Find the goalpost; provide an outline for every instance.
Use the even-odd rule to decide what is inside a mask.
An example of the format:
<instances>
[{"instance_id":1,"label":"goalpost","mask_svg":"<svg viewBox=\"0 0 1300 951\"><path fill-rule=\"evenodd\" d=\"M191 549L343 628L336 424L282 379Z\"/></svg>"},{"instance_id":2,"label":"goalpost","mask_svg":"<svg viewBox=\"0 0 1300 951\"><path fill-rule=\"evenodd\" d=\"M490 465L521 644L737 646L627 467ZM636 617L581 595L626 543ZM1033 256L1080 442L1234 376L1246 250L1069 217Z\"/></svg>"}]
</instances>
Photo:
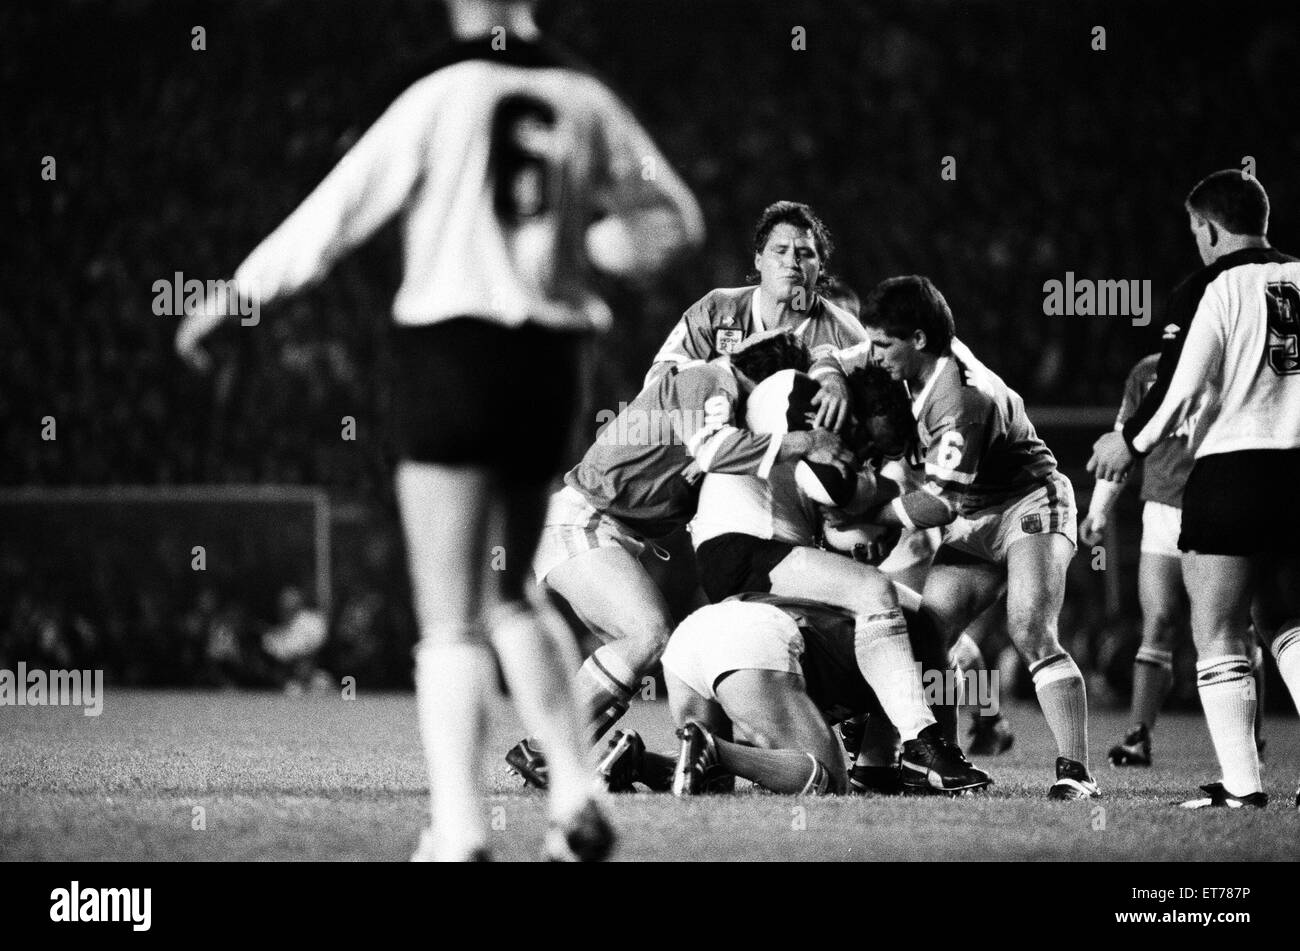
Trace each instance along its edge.
<instances>
[{"instance_id":1,"label":"goalpost","mask_svg":"<svg viewBox=\"0 0 1300 951\"><path fill-rule=\"evenodd\" d=\"M331 598L330 500L324 489L298 486L217 486L136 486L0 489L0 588L17 585L18 590L0 591L0 623L6 621L10 600L28 594L94 613L99 602L130 603L137 587L164 590L177 599L208 587L244 596L263 617L274 612L276 592L291 585L307 593L316 608L328 618Z\"/></svg>"}]
</instances>

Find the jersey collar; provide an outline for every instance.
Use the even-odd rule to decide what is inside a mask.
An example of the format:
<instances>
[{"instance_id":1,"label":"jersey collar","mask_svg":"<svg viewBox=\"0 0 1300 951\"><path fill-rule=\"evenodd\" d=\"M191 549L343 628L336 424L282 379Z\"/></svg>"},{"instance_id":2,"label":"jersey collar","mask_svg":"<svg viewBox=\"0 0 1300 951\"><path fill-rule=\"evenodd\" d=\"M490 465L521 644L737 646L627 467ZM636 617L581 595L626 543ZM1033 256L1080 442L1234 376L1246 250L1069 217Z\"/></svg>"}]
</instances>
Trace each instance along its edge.
<instances>
[{"instance_id":1,"label":"jersey collar","mask_svg":"<svg viewBox=\"0 0 1300 951\"><path fill-rule=\"evenodd\" d=\"M913 415L919 420L922 408L926 402L936 383L949 361L949 357L945 355L939 358L930 378L917 396L913 399L912 406Z\"/></svg>"}]
</instances>

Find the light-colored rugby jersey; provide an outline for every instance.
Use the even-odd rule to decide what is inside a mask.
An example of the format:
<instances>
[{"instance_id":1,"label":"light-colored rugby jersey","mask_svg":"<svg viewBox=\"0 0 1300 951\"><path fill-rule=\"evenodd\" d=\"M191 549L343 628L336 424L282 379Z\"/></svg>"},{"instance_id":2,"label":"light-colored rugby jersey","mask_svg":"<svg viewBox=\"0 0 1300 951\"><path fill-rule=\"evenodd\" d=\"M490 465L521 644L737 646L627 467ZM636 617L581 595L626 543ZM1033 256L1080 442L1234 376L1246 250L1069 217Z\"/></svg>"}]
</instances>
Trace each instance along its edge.
<instances>
[{"instance_id":1,"label":"light-colored rugby jersey","mask_svg":"<svg viewBox=\"0 0 1300 951\"><path fill-rule=\"evenodd\" d=\"M1023 494L1040 484L1057 469L1056 459L1037 434L1026 413L1022 398L974 356L966 345L954 337L950 354L941 358L930 380L920 392L912 394L921 450L924 457L925 489L950 501L964 517ZM837 355L846 370L870 360L870 344Z\"/></svg>"},{"instance_id":2,"label":"light-colored rugby jersey","mask_svg":"<svg viewBox=\"0 0 1300 951\"><path fill-rule=\"evenodd\" d=\"M705 541L725 534L736 533L803 546L815 546L821 525L821 508L798 487L795 475L797 460L774 464L768 476L709 473L703 478L695 517L690 524L693 545L698 549ZM819 389L815 381L803 374L788 369L772 375L757 386L749 396L746 406L746 427L755 432L778 433L810 429L806 418L816 410L811 401Z\"/></svg>"},{"instance_id":3,"label":"light-colored rugby jersey","mask_svg":"<svg viewBox=\"0 0 1300 951\"><path fill-rule=\"evenodd\" d=\"M695 512L700 476L711 472L747 474L768 478L781 445L781 437L751 432L736 425L740 396L738 384L730 368L719 363L694 362L675 366L644 390L603 428L581 461L563 479L580 493L596 508L650 538L660 538L687 523Z\"/></svg>"},{"instance_id":4,"label":"light-colored rugby jersey","mask_svg":"<svg viewBox=\"0 0 1300 951\"><path fill-rule=\"evenodd\" d=\"M1270 248L1250 248L1228 254L1196 274L1171 296L1169 329L1157 373L1158 381L1124 429L1124 436L1138 453L1147 452L1191 419L1194 458L1250 450L1286 450L1300 448L1300 260Z\"/></svg>"},{"instance_id":5,"label":"light-colored rugby jersey","mask_svg":"<svg viewBox=\"0 0 1300 951\"><path fill-rule=\"evenodd\" d=\"M412 85L398 98L296 210L239 266L235 278L241 291L266 302L321 279L342 256L396 216L402 215L404 275L392 307L396 323L417 326L467 314L513 326L529 321L560 329L602 329L610 322L609 308L588 288L585 240L588 227L601 215L622 216L652 207L675 210L682 230L672 241L694 240L702 232L701 216L692 196L624 105L599 80L566 65L545 47L510 36L505 50L492 50L487 40L457 45L451 63Z\"/></svg>"},{"instance_id":6,"label":"light-colored rugby jersey","mask_svg":"<svg viewBox=\"0 0 1300 951\"><path fill-rule=\"evenodd\" d=\"M776 328L763 326L759 318L760 286L737 287L712 290L685 311L655 357L645 381L649 383L671 366L691 360L708 360L732 354L743 340L752 334ZM828 372L838 372L839 366L833 356L834 352L862 343L868 337L858 321L851 313L816 294L807 314L790 329L806 344L814 360L810 372L814 379Z\"/></svg>"},{"instance_id":7,"label":"light-colored rugby jersey","mask_svg":"<svg viewBox=\"0 0 1300 951\"><path fill-rule=\"evenodd\" d=\"M1184 426L1168 438L1156 445L1142 461L1141 499L1174 507L1181 508L1183 491L1194 460L1188 442L1188 427ZM1155 383L1159 354L1153 354L1138 362L1127 377L1120 409L1115 424L1115 429L1120 431L1137 410L1146 394Z\"/></svg>"}]
</instances>

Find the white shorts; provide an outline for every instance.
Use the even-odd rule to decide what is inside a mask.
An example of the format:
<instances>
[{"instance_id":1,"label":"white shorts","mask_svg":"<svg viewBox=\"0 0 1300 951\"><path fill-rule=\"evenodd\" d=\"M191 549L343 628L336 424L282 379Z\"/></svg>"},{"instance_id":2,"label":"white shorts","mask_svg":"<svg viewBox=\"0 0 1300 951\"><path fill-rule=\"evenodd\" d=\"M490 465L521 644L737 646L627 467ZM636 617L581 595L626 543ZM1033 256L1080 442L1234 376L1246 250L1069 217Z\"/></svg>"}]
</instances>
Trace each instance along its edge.
<instances>
[{"instance_id":1,"label":"white shorts","mask_svg":"<svg viewBox=\"0 0 1300 951\"><path fill-rule=\"evenodd\" d=\"M673 633L662 657L663 667L702 697L716 701L715 684L725 674L739 670L768 670L802 674L799 660L804 651L803 637L795 621L783 611L771 605L736 601L725 601L698 609L684 620Z\"/></svg>"},{"instance_id":2,"label":"white shorts","mask_svg":"<svg viewBox=\"0 0 1300 951\"><path fill-rule=\"evenodd\" d=\"M878 567L882 572L889 574L905 572L917 566L928 566L941 542L942 530L937 528L925 529L908 529L904 528L898 542L890 553Z\"/></svg>"},{"instance_id":3,"label":"white shorts","mask_svg":"<svg viewBox=\"0 0 1300 951\"><path fill-rule=\"evenodd\" d=\"M1077 512L1073 488L1068 478L1058 472L1050 475L1045 484L1023 495L978 512L971 519L961 515L945 529L943 545L996 564L1005 564L1010 546L1023 538L1050 533L1061 533L1077 548Z\"/></svg>"},{"instance_id":4,"label":"white shorts","mask_svg":"<svg viewBox=\"0 0 1300 951\"><path fill-rule=\"evenodd\" d=\"M645 540L623 524L596 509L576 490L567 485L551 496L545 521L533 562L533 568L537 583L542 584L553 569L584 552L604 547L621 547L635 557L639 557L647 548Z\"/></svg>"},{"instance_id":5,"label":"white shorts","mask_svg":"<svg viewBox=\"0 0 1300 951\"><path fill-rule=\"evenodd\" d=\"M1180 558L1181 554L1178 544L1182 525L1182 508L1148 500L1144 505L1142 518L1143 528L1140 548L1141 552L1175 558Z\"/></svg>"}]
</instances>

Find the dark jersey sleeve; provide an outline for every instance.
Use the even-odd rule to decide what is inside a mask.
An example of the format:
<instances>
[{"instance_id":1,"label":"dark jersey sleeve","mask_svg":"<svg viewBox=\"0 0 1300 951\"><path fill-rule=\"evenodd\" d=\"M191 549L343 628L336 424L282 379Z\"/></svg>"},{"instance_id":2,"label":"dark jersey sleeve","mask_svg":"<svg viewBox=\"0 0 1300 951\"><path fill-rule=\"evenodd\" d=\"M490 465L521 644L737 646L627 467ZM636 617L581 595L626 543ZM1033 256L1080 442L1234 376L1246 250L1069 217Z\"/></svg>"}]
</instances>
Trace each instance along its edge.
<instances>
[{"instance_id":1,"label":"dark jersey sleeve","mask_svg":"<svg viewBox=\"0 0 1300 951\"><path fill-rule=\"evenodd\" d=\"M1125 420L1121 432L1131 452L1142 456L1134 447L1134 440L1151 419L1163 401L1183 350L1188 328L1194 316L1205 288L1201 271L1177 285L1170 295L1163 318L1164 336L1154 383L1132 413Z\"/></svg>"}]
</instances>

